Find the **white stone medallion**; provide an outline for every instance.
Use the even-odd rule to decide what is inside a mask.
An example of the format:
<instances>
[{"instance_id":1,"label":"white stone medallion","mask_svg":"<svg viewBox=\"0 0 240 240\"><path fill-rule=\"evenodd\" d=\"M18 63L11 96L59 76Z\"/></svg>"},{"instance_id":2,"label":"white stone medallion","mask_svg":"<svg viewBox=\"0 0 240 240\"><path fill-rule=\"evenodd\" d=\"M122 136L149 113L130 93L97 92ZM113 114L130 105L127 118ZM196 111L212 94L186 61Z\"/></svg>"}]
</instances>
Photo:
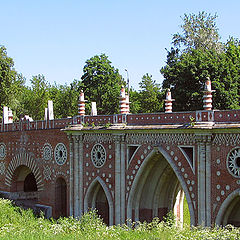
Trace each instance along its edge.
<instances>
[{"instance_id":1,"label":"white stone medallion","mask_svg":"<svg viewBox=\"0 0 240 240\"><path fill-rule=\"evenodd\" d=\"M43 159L47 161L48 161L52 160L53 152L51 144L47 143L45 143L43 147Z\"/></svg>"},{"instance_id":2,"label":"white stone medallion","mask_svg":"<svg viewBox=\"0 0 240 240\"><path fill-rule=\"evenodd\" d=\"M66 146L62 143L58 143L55 148L54 152L55 160L58 165L62 165L66 162L67 158L67 150Z\"/></svg>"},{"instance_id":3,"label":"white stone medallion","mask_svg":"<svg viewBox=\"0 0 240 240\"><path fill-rule=\"evenodd\" d=\"M0 144L0 160L4 160L4 159L6 156L6 146L2 141Z\"/></svg>"},{"instance_id":4,"label":"white stone medallion","mask_svg":"<svg viewBox=\"0 0 240 240\"><path fill-rule=\"evenodd\" d=\"M233 148L228 154L226 164L227 164L227 168L230 174L235 177L240 178L240 147L235 147L237 148Z\"/></svg>"},{"instance_id":5,"label":"white stone medallion","mask_svg":"<svg viewBox=\"0 0 240 240\"><path fill-rule=\"evenodd\" d=\"M100 168L105 164L106 160L106 151L103 145L99 144L95 144L92 149L91 154L91 159L93 164L96 168Z\"/></svg>"}]
</instances>

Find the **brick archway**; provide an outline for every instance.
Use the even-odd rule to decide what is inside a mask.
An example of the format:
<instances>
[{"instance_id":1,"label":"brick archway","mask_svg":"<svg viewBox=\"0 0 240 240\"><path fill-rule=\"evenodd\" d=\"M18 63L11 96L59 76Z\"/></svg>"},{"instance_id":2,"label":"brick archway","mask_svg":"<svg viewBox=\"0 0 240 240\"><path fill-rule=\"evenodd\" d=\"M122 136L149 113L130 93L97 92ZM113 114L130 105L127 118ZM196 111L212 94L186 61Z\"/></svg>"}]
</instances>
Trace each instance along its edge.
<instances>
[{"instance_id":1,"label":"brick archway","mask_svg":"<svg viewBox=\"0 0 240 240\"><path fill-rule=\"evenodd\" d=\"M27 167L30 169L34 176L35 177L38 191L42 191L44 187L44 186L41 173L40 174L40 170L36 163L35 159L33 157L26 153L19 153L13 158L9 164L6 172L5 183L10 188L13 180L14 173L17 168L22 165Z\"/></svg>"},{"instance_id":2,"label":"brick archway","mask_svg":"<svg viewBox=\"0 0 240 240\"><path fill-rule=\"evenodd\" d=\"M153 201L152 205L150 208L152 217L158 216L158 214L165 214L158 212L165 209L163 209L159 209L158 202L160 198L161 193L168 195L168 199L161 199L163 205L167 203L168 204L167 208L171 208L173 211L174 203L173 197L177 198L176 197L179 186L180 185L184 192L187 200L191 219L191 225L195 225L195 216L192 202L191 202L189 193L185 182L181 173L175 165L173 161L166 151L160 146L153 149L148 155L145 159L138 172L134 180L129 196L127 204L127 219L133 219L133 214L136 221L137 220L142 220L140 216L140 211L149 211L140 206L141 202L145 200L146 202ZM157 179L155 186L146 186L147 182L152 180ZM171 185L171 197L168 193L168 189L166 188L166 184L167 186ZM161 167L158 163L160 158L165 162ZM157 169L161 169L162 166L165 169L160 173L157 172ZM146 198L142 198L142 194L148 197ZM152 195L152 199L147 199L151 195ZM168 172L171 176L167 176ZM148 189L152 187L152 191ZM146 190L142 190L145 188Z\"/></svg>"},{"instance_id":3,"label":"brick archway","mask_svg":"<svg viewBox=\"0 0 240 240\"><path fill-rule=\"evenodd\" d=\"M105 183L100 177L96 177L90 185L86 193L84 200L84 210L85 212L89 210L90 207L91 209L94 201L95 203L97 195L96 197L96 195L100 187L102 189L104 193L105 194L109 209L108 210L108 221L109 225L113 225L113 201L110 193ZM95 205L94 207L96 207Z\"/></svg>"}]
</instances>

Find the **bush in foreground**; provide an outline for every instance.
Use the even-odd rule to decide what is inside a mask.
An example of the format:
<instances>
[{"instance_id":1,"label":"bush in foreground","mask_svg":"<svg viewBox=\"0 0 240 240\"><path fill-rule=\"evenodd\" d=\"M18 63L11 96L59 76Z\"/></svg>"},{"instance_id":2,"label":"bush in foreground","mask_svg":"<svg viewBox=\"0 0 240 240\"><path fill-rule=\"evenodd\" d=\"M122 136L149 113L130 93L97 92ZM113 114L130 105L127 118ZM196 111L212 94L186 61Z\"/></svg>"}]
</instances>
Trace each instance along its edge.
<instances>
[{"instance_id":1,"label":"bush in foreground","mask_svg":"<svg viewBox=\"0 0 240 240\"><path fill-rule=\"evenodd\" d=\"M197 239L201 240L206 239L240 239L240 230L231 226L227 228L206 228L194 227L184 226L182 229L173 224L171 219L169 220L160 222L157 218L150 223L133 223L129 222L128 225L116 226L106 226L99 217L98 218L95 212L87 213L79 220L75 219L71 217L67 218L61 218L57 220L49 220L39 217L34 216L31 210L25 210L13 206L9 200L0 199L0 239L51 239L65 239L95 239L132 239L191 239Z\"/></svg>"}]
</instances>

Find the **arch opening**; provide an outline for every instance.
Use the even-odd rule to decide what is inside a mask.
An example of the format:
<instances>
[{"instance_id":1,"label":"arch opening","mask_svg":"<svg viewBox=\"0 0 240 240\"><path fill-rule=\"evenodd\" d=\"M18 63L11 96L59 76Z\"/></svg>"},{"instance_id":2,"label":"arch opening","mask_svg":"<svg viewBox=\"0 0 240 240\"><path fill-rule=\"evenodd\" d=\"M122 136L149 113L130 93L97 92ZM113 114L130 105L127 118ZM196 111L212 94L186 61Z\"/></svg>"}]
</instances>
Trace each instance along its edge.
<instances>
[{"instance_id":1,"label":"arch opening","mask_svg":"<svg viewBox=\"0 0 240 240\"><path fill-rule=\"evenodd\" d=\"M66 217L67 215L67 185L65 180L61 177L59 177L58 179L57 177L55 188L55 216L56 218L61 217Z\"/></svg>"},{"instance_id":2,"label":"arch opening","mask_svg":"<svg viewBox=\"0 0 240 240\"><path fill-rule=\"evenodd\" d=\"M33 207L36 203L38 199L38 189L36 179L30 168L24 165L20 165L20 166L16 168L13 174L13 176L10 189L11 193L10 194L10 199L15 200L13 201L17 204L16 205L22 206L26 208L33 208Z\"/></svg>"},{"instance_id":3,"label":"arch opening","mask_svg":"<svg viewBox=\"0 0 240 240\"><path fill-rule=\"evenodd\" d=\"M135 220L133 221L150 222L154 217L158 217L161 220L163 220L171 210L174 215L177 221L182 225L183 221L184 197L184 192L182 187L174 171L168 162L162 154L158 152L153 152L148 159L145 159L145 163L139 171L139 175L136 177L131 190L128 202L128 218Z\"/></svg>"},{"instance_id":4,"label":"arch opening","mask_svg":"<svg viewBox=\"0 0 240 240\"><path fill-rule=\"evenodd\" d=\"M34 175L32 172L27 166L21 165L14 171L13 177L11 185L11 192L35 192L38 190L36 180Z\"/></svg>"},{"instance_id":5,"label":"arch opening","mask_svg":"<svg viewBox=\"0 0 240 240\"><path fill-rule=\"evenodd\" d=\"M236 195L228 205L223 214L221 225L223 226L227 226L225 225L230 224L236 227L240 227L240 207L239 209L240 201L240 196L238 195L237 197Z\"/></svg>"},{"instance_id":6,"label":"arch opening","mask_svg":"<svg viewBox=\"0 0 240 240\"><path fill-rule=\"evenodd\" d=\"M113 205L112 202L109 203L110 194L108 194L107 195L106 190L98 180L97 180L92 183L92 186L89 187L89 190L85 198L85 211L90 210L96 210L98 215L103 219L104 223L108 225L112 225L113 224L112 217L112 209Z\"/></svg>"}]
</instances>

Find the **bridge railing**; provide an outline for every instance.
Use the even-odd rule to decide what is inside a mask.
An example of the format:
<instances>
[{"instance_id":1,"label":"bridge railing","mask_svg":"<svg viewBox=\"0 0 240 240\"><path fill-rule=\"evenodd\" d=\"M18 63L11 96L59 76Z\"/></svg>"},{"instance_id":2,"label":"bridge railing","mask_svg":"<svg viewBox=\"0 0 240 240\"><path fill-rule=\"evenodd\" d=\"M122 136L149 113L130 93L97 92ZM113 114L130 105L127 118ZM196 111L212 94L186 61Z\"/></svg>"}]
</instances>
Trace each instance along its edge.
<instances>
[{"instance_id":1,"label":"bridge railing","mask_svg":"<svg viewBox=\"0 0 240 240\"><path fill-rule=\"evenodd\" d=\"M203 110L199 111L186 112L158 113L153 113L131 114L100 115L94 116L87 115L83 116L75 116L71 118L58 119L50 120L37 120L35 121L23 120L16 122L5 124L0 124L0 132L17 131L21 131L51 129L61 129L66 127L70 125L81 124L85 126L104 126L108 124L115 124L138 125L154 125L181 124L185 124L193 122L207 122L230 123L235 123L240 122L240 110L216 110L208 111Z\"/></svg>"}]
</instances>

